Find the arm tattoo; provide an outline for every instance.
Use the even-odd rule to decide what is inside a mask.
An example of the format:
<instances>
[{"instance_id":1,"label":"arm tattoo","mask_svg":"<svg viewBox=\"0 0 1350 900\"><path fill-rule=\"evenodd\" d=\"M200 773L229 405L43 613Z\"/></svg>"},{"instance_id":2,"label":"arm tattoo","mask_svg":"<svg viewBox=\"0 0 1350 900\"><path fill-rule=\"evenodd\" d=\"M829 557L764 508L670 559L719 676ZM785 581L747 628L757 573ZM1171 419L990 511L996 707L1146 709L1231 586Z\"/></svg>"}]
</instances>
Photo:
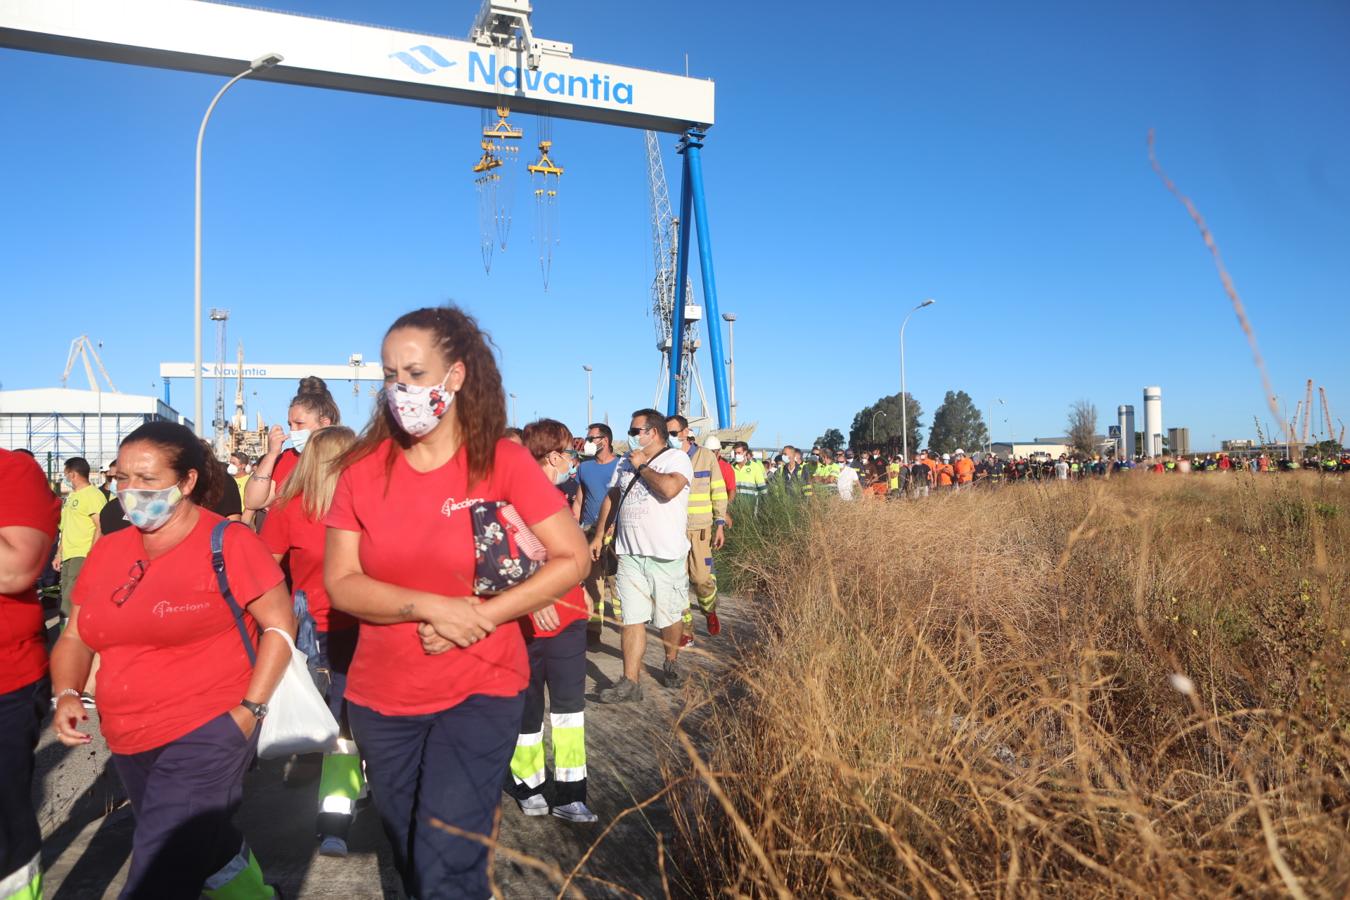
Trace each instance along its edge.
<instances>
[{"instance_id":1,"label":"arm tattoo","mask_svg":"<svg viewBox=\"0 0 1350 900\"><path fill-rule=\"evenodd\" d=\"M410 617L414 611L414 605L410 603L401 607L397 612L398 615L405 618Z\"/></svg>"}]
</instances>

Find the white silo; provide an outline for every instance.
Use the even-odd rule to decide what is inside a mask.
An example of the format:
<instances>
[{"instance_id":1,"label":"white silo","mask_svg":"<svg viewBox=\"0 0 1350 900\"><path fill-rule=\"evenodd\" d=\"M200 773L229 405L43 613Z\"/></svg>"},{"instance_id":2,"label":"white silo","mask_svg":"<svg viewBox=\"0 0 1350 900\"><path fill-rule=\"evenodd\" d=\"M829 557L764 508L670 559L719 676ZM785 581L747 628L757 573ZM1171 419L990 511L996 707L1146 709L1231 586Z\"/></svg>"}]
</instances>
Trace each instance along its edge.
<instances>
[{"instance_id":1,"label":"white silo","mask_svg":"<svg viewBox=\"0 0 1350 900\"><path fill-rule=\"evenodd\" d=\"M1151 457L1161 456L1163 449L1163 436L1162 403L1161 388L1157 386L1144 387L1144 455Z\"/></svg>"},{"instance_id":2,"label":"white silo","mask_svg":"<svg viewBox=\"0 0 1350 900\"><path fill-rule=\"evenodd\" d=\"M1116 449L1116 459L1133 459L1136 450L1135 439L1135 414L1133 405L1118 405L1118 423L1119 436Z\"/></svg>"}]
</instances>

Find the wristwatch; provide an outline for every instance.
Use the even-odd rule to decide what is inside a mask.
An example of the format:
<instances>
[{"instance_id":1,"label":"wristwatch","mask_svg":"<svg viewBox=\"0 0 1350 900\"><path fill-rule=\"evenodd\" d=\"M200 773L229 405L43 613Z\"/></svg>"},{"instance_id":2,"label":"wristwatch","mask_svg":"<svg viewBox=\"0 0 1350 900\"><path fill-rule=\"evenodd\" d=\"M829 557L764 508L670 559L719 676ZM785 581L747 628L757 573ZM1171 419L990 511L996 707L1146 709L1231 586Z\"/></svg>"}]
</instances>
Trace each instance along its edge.
<instances>
[{"instance_id":1,"label":"wristwatch","mask_svg":"<svg viewBox=\"0 0 1350 900\"><path fill-rule=\"evenodd\" d=\"M239 704L254 715L256 719L260 721L265 718L269 710L267 703L258 704L243 698Z\"/></svg>"}]
</instances>

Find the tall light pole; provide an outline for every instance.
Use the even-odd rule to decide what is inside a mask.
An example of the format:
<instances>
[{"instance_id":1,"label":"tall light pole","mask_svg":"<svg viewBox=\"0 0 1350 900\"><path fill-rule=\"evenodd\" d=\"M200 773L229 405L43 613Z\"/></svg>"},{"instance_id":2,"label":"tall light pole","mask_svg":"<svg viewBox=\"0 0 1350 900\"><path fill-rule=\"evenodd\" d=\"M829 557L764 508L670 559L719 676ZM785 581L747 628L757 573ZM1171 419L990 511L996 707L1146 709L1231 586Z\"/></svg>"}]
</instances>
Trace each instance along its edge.
<instances>
[{"instance_id":1,"label":"tall light pole","mask_svg":"<svg viewBox=\"0 0 1350 900\"><path fill-rule=\"evenodd\" d=\"M734 326L737 316L733 313L722 313L722 319L728 323L729 339L729 356L728 361L730 397L729 401L730 411L730 424L732 428L736 427L735 371L734 362Z\"/></svg>"},{"instance_id":2,"label":"tall light pole","mask_svg":"<svg viewBox=\"0 0 1350 900\"><path fill-rule=\"evenodd\" d=\"M217 93L207 108L200 126L196 146L194 245L194 426L198 437L203 436L202 313L202 151L206 127L216 105L227 90L240 80L254 73L273 67L284 59L280 54L270 53L253 60L247 69L227 82Z\"/></svg>"},{"instance_id":3,"label":"tall light pole","mask_svg":"<svg viewBox=\"0 0 1350 900\"><path fill-rule=\"evenodd\" d=\"M934 303L935 299L929 298L912 309L905 317L899 332L900 352L901 395L900 399L902 411L902 453L907 463L909 459L908 448L907 405L905 370L904 337L905 327L913 313Z\"/></svg>"},{"instance_id":4,"label":"tall light pole","mask_svg":"<svg viewBox=\"0 0 1350 900\"><path fill-rule=\"evenodd\" d=\"M986 423L988 440L987 441L986 452L992 455L992 426L993 422L992 415L992 407L987 407L987 421ZM996 398L996 402L1001 406L1005 406L1003 398Z\"/></svg>"},{"instance_id":5,"label":"tall light pole","mask_svg":"<svg viewBox=\"0 0 1350 900\"><path fill-rule=\"evenodd\" d=\"M98 449L97 458L100 469L105 466L104 459L104 444L102 402L102 391L96 379L94 385L98 401L98 411L97 415L99 432L98 435ZM97 348L101 351L103 347L103 343L101 340L97 342Z\"/></svg>"},{"instance_id":6,"label":"tall light pole","mask_svg":"<svg viewBox=\"0 0 1350 900\"><path fill-rule=\"evenodd\" d=\"M508 393L511 403L511 427L517 427L516 414L516 406L517 394L513 393Z\"/></svg>"},{"instance_id":7,"label":"tall light pole","mask_svg":"<svg viewBox=\"0 0 1350 900\"><path fill-rule=\"evenodd\" d=\"M589 428L590 423L594 421L593 416L592 367L583 363L582 367L586 374L587 384L587 409L586 428Z\"/></svg>"},{"instance_id":8,"label":"tall light pole","mask_svg":"<svg viewBox=\"0 0 1350 900\"><path fill-rule=\"evenodd\" d=\"M886 411L878 409L872 415L871 431L872 433L872 442L874 446L876 442L875 433L875 424L877 415L886 416Z\"/></svg>"}]
</instances>

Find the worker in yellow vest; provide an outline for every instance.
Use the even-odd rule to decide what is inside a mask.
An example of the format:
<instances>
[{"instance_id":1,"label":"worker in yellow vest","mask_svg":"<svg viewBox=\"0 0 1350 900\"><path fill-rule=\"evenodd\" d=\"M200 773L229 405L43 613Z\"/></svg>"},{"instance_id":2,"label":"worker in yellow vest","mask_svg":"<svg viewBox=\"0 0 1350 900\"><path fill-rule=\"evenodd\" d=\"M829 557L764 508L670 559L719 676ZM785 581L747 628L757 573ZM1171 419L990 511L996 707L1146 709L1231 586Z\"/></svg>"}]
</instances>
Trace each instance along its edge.
<instances>
[{"instance_id":1,"label":"worker in yellow vest","mask_svg":"<svg viewBox=\"0 0 1350 900\"><path fill-rule=\"evenodd\" d=\"M716 613L717 585L712 552L724 545L727 498L726 484L714 452L695 443L686 417L677 415L667 419L668 434L677 448L689 455L693 470L693 478L689 486L687 518L687 531L690 547L687 559L687 571L691 595L704 615L708 634L714 636L720 632L720 621ZM684 630L680 646L693 644L694 628L692 609L687 607L683 616Z\"/></svg>"}]
</instances>

